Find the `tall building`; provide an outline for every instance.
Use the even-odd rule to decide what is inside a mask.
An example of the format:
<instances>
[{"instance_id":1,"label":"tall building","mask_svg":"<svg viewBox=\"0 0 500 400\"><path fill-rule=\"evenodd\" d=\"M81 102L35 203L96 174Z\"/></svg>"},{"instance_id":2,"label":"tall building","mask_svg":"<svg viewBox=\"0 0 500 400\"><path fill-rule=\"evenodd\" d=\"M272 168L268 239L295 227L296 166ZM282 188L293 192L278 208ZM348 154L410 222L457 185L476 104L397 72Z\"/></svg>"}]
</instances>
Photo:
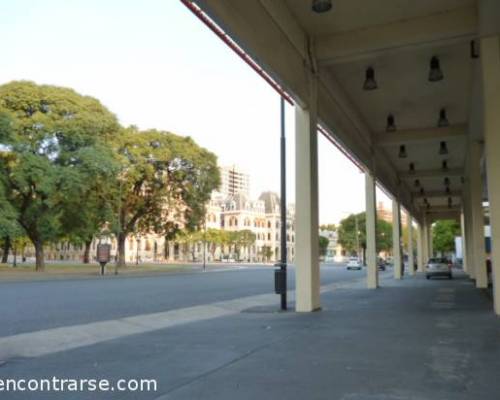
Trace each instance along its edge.
<instances>
[{"instance_id":1,"label":"tall building","mask_svg":"<svg viewBox=\"0 0 500 400\"><path fill-rule=\"evenodd\" d=\"M221 179L221 184L220 191L223 196L234 196L238 194L249 196L250 192L249 175L240 170L237 166L234 165L230 166L224 166L220 167Z\"/></svg>"}]
</instances>

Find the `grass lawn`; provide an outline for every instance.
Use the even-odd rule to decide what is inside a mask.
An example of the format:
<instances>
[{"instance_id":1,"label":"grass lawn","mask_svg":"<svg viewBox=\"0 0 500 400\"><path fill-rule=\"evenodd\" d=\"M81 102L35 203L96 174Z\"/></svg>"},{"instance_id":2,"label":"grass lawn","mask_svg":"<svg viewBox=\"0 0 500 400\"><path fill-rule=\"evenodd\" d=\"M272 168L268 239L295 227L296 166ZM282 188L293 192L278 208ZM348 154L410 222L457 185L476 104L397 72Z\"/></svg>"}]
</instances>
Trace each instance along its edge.
<instances>
[{"instance_id":1,"label":"grass lawn","mask_svg":"<svg viewBox=\"0 0 500 400\"><path fill-rule=\"evenodd\" d=\"M61 262L53 263L46 262L45 271L41 272L36 272L34 263L21 263L14 267L10 264L0 264L0 280L9 280L28 279L48 277L89 276L95 276L100 275L101 268L99 264L65 263ZM191 264L152 264L145 263L137 265L132 264L124 268L119 268L119 275L141 274L148 273L183 272L196 271L201 269L201 265ZM106 275L114 275L115 266L113 262L106 266Z\"/></svg>"}]
</instances>

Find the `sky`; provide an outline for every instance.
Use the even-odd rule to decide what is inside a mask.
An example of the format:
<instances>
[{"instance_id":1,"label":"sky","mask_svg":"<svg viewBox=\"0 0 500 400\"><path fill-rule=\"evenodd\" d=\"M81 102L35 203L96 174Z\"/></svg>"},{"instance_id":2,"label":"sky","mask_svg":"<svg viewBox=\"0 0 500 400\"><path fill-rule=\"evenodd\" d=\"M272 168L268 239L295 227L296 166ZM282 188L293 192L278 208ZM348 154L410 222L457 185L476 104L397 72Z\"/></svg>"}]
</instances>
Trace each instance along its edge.
<instances>
[{"instance_id":1,"label":"sky","mask_svg":"<svg viewBox=\"0 0 500 400\"><path fill-rule=\"evenodd\" d=\"M235 164L250 175L252 196L256 198L263 190L279 191L279 138L280 132L279 95L177 0L3 0L0 18L0 35L2 39L2 62L0 66L0 84L15 80L29 80L37 83L71 87L82 94L96 97L117 116L123 125L135 124L142 129L154 128L192 137L198 143L216 154L221 165ZM365 210L364 175L330 143L319 134L318 150L319 161L320 223L336 223L351 213ZM294 107L286 106L288 200L293 203L295 194L294 175ZM379 190L376 196L388 201Z\"/></svg>"}]
</instances>

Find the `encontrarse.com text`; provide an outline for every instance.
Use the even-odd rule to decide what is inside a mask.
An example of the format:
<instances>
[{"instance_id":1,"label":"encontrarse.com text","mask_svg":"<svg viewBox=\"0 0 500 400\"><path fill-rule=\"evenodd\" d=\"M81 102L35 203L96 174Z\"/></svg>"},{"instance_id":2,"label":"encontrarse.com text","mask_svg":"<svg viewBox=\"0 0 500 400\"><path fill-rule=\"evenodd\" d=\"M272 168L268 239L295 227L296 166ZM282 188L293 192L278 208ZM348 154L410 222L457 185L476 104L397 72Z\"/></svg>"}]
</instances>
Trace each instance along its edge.
<instances>
[{"instance_id":1,"label":"encontrarse.com text","mask_svg":"<svg viewBox=\"0 0 500 400\"><path fill-rule=\"evenodd\" d=\"M154 379L119 379L115 381L111 381L106 379L72 379L53 377L45 379L4 379L0 378L0 392L26 392L24 391L36 392L109 392L113 391L124 392L128 391L133 392L140 392L157 391L157 381Z\"/></svg>"}]
</instances>

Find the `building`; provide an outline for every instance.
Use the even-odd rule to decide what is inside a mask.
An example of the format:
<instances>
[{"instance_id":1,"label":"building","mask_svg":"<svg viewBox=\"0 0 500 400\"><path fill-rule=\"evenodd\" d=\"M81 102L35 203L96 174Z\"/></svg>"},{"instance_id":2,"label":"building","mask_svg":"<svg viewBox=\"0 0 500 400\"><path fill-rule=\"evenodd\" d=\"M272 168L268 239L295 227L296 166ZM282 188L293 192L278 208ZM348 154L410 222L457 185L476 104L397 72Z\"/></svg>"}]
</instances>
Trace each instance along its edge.
<instances>
[{"instance_id":1,"label":"building","mask_svg":"<svg viewBox=\"0 0 500 400\"><path fill-rule=\"evenodd\" d=\"M250 191L250 179L249 175L244 172L234 165L231 166L224 166L220 167L221 182L220 193L224 196L233 196L241 193L249 197Z\"/></svg>"}]
</instances>

